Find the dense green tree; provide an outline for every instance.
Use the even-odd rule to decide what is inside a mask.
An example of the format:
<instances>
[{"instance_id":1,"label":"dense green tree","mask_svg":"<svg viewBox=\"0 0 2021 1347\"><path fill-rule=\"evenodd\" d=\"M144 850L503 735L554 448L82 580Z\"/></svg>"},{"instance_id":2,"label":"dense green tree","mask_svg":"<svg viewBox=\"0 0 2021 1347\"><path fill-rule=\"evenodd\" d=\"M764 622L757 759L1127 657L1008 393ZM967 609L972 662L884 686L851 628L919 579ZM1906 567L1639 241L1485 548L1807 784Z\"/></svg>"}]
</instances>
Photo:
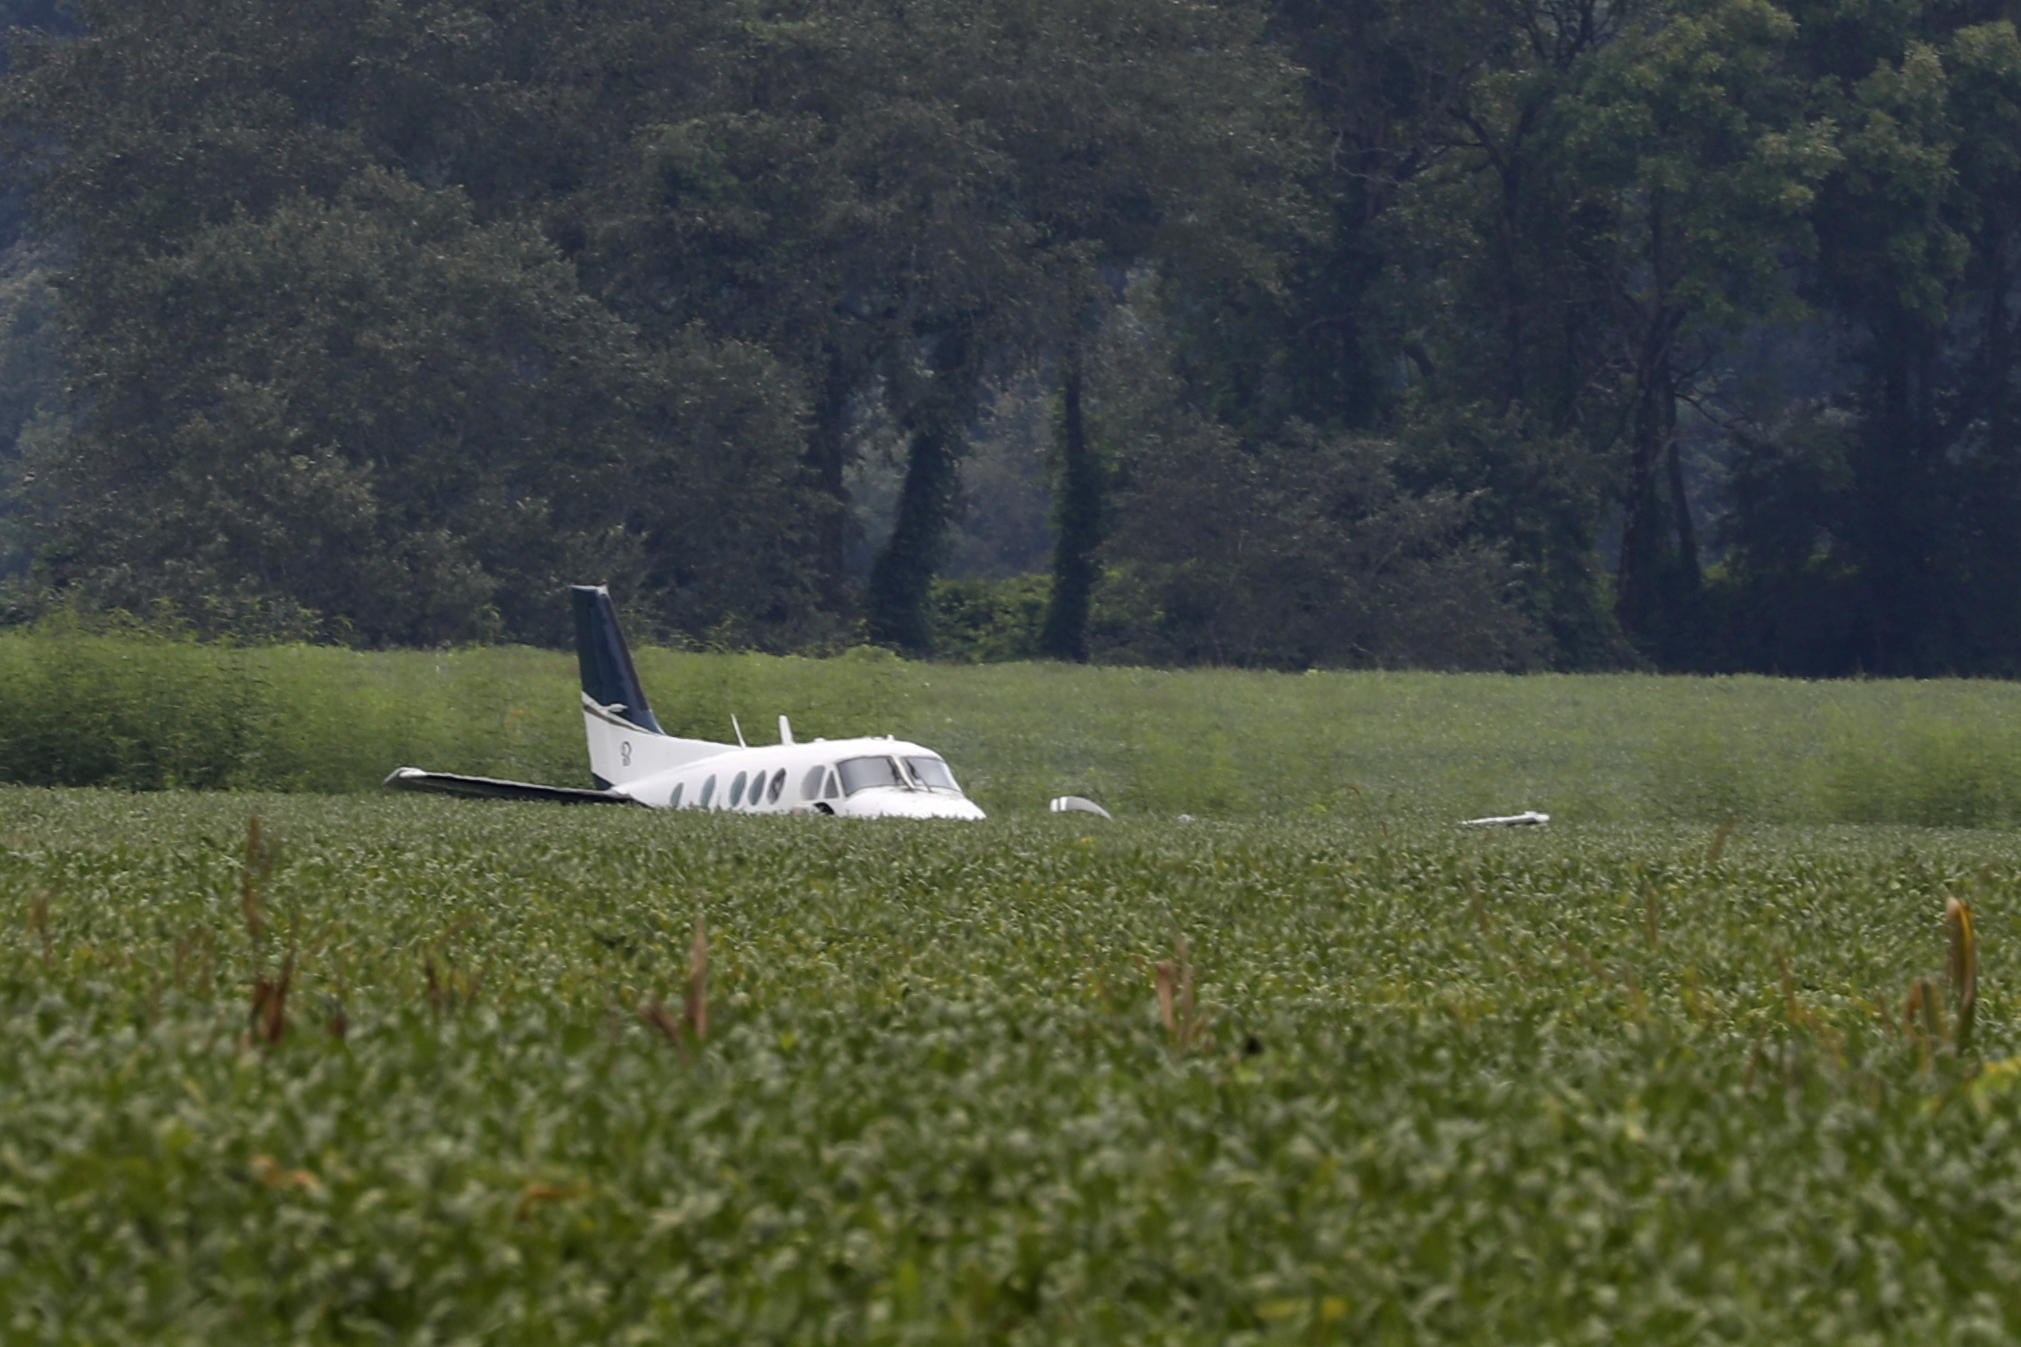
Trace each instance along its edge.
<instances>
[{"instance_id":1,"label":"dense green tree","mask_svg":"<svg viewBox=\"0 0 2021 1347\"><path fill-rule=\"evenodd\" d=\"M1616 622L1659 664L1690 664L1702 644L1695 610L1699 546L1679 459L1679 408L1704 397L1704 379L1742 333L1791 309L1786 264L1805 250L1811 190L1833 157L1827 126L1808 114L1802 87L1780 71L1793 26L1779 10L1754 0L1650 0L1637 4L1522 5L1503 11L1501 30L1483 29L1480 69L1443 104L1435 159L1400 187L1388 215L1395 285L1412 298L1434 297L1402 341L1413 383L1399 410L1407 481L1480 494L1476 525L1526 565L1533 607L1551 630L1561 661L1576 665L1617 659ZM1599 551L1610 510L1618 511L1620 544L1610 614Z\"/></svg>"},{"instance_id":2,"label":"dense green tree","mask_svg":"<svg viewBox=\"0 0 2021 1347\"><path fill-rule=\"evenodd\" d=\"M1579 188L1564 171L1567 108L1596 53L1619 34L1618 7L1594 3L1453 4L1434 8L1373 0L1318 4L1279 0L1274 31L1303 68L1320 150L1305 178L1326 210L1313 244L1296 249L1281 297L1237 287L1196 306L1177 357L1190 404L1256 438L1271 438L1294 418L1352 433L1397 434L1403 450L1393 467L1413 489L1454 491L1470 497L1469 534L1520 559L1530 606L1551 635L1556 660L1576 667L1610 664L1622 655L1601 569L1600 543L1611 486L1607 450L1587 431L1609 292L1595 260L1600 224L1574 209Z\"/></svg>"},{"instance_id":3,"label":"dense green tree","mask_svg":"<svg viewBox=\"0 0 2021 1347\"><path fill-rule=\"evenodd\" d=\"M8 0L0 18L45 31L15 43L3 89L14 176L0 187L0 560L95 601L386 643L558 635L551 588L590 573L622 582L666 633L778 648L822 642L859 615L874 638L920 652L982 399L1015 381L1052 390L1057 546L1040 644L1051 655L1298 662L1774 668L1806 672L2021 672L2021 429L2015 366L2021 343L2021 51L2007 0L1458 0L1432 8L1388 0L776 0L78 0L73 31L45 0ZM851 575L847 475L870 424L896 446L895 519L865 578ZM35 185L36 238L17 239L22 183Z\"/></svg>"},{"instance_id":4,"label":"dense green tree","mask_svg":"<svg viewBox=\"0 0 2021 1347\"><path fill-rule=\"evenodd\" d=\"M1900 7L1798 6L1805 36L1800 52L1819 107L1841 127L1842 166L1823 184L1815 216L1820 252L1808 288L1844 356L1826 390L1813 389L1758 416L1743 443L1725 584L1727 657L1742 666L1808 673L2021 673L2021 567L2011 543L2021 525L2021 434L2016 405L2021 318L2015 303L2021 263L2021 50L2011 16L2000 6L1927 3Z\"/></svg>"},{"instance_id":5,"label":"dense green tree","mask_svg":"<svg viewBox=\"0 0 2021 1347\"><path fill-rule=\"evenodd\" d=\"M1278 0L1272 10L1271 33L1299 74L1308 122L1297 159L1287 163L1312 206L1311 217L1283 263L1290 281L1275 290L1244 283L1216 288L1195 310L1181 357L1194 404L1247 431L1270 431L1290 416L1358 431L1384 425L1398 410L1397 361L1424 358L1422 297L1407 297L1391 282L1410 227L1392 213L1413 182L1447 155L1455 110L1474 83L1492 70L1491 57L1509 42L1510 13L1501 5L1458 0L1430 7L1403 0ZM1196 290L1206 278L1186 276Z\"/></svg>"},{"instance_id":6,"label":"dense green tree","mask_svg":"<svg viewBox=\"0 0 2021 1347\"><path fill-rule=\"evenodd\" d=\"M1159 663L1213 663L1276 668L1407 666L1499 670L1532 667L1543 653L1535 626L1521 609L1521 576L1502 546L1466 537L1474 499L1447 490L1409 491L1397 477L1395 444L1289 423L1272 438L1251 436L1188 405L1173 353L1186 328L1163 317L1160 295L1143 285L1089 349L1090 430L1112 445L1117 478L1112 527L1099 554L1104 571L1091 630L1091 652L1100 658Z\"/></svg>"},{"instance_id":7,"label":"dense green tree","mask_svg":"<svg viewBox=\"0 0 2021 1347\"><path fill-rule=\"evenodd\" d=\"M164 598L193 614L218 597L313 610L372 643L425 644L499 636L556 640L563 630L554 594L572 578L609 577L662 590L660 611L690 631L725 626L750 640L794 593L793 535L767 516L792 517L799 441L787 398L762 396L773 376L762 354L731 358L720 347L647 354L619 321L577 291L568 267L521 225L476 225L462 196L369 170L328 205L304 198L200 232L172 256L122 270L122 292L105 299L109 322L75 343L76 377L95 411L60 462L70 505L52 559L57 580L76 580L104 601L129 606Z\"/></svg>"},{"instance_id":8,"label":"dense green tree","mask_svg":"<svg viewBox=\"0 0 2021 1347\"><path fill-rule=\"evenodd\" d=\"M1399 489L1390 467L1394 448L1379 441L1322 438L1293 426L1285 440L1244 447L1223 429L1202 422L1182 436L1144 447L1131 469L1110 554L1120 569L1110 588L1111 604L1136 606L1138 614L1112 652L1140 660L1298 669L1316 667L1401 667L1510 670L1531 666L1539 649L1531 626L1514 601L1519 578L1497 549L1463 540L1468 501L1449 492L1411 493Z\"/></svg>"},{"instance_id":9,"label":"dense green tree","mask_svg":"<svg viewBox=\"0 0 2021 1347\"><path fill-rule=\"evenodd\" d=\"M591 576L632 579L655 617L679 631L769 644L805 639L814 600L805 548L821 512L799 469L798 396L764 353L683 328L647 343L581 287L533 222L504 210L555 134L512 143L540 24L541 6L481 8L362 3L139 6L103 0L85 6L86 37L35 48L11 88L15 120L45 142L40 207L75 259L63 287L77 394L90 414L54 464L65 506L46 554L51 576L110 603L303 610L361 641L406 643L559 636L558 585ZM458 181L483 187L485 207Z\"/></svg>"},{"instance_id":10,"label":"dense green tree","mask_svg":"<svg viewBox=\"0 0 2021 1347\"><path fill-rule=\"evenodd\" d=\"M1259 268L1256 222L1282 193L1260 176L1276 150L1259 122L1285 111L1281 63L1257 43L1255 15L1202 2L1150 7L1124 0L986 4L861 2L787 7L725 39L707 93L669 86L627 173L612 174L605 198L584 197L591 284L643 327L699 315L715 329L761 343L802 373L813 407L809 467L840 497L852 410L875 396L907 438L908 463L896 524L867 585L869 625L880 638L917 650L926 633L925 603L955 499L956 467L986 379L1032 361L1056 362L1120 268L1148 259L1186 257L1202 265ZM824 549L830 574L841 573L844 538L834 533Z\"/></svg>"},{"instance_id":11,"label":"dense green tree","mask_svg":"<svg viewBox=\"0 0 2021 1347\"><path fill-rule=\"evenodd\" d=\"M44 252L24 241L0 253L0 577L18 576L31 566L35 541L33 522L48 491L37 483L37 470L48 442L64 434L62 369L59 357L58 300L50 281L51 270Z\"/></svg>"},{"instance_id":12,"label":"dense green tree","mask_svg":"<svg viewBox=\"0 0 2021 1347\"><path fill-rule=\"evenodd\" d=\"M1679 408L1703 394L1702 378L1748 326L1791 316L1795 299L1785 279L1789 259L1810 252L1809 212L1817 183L1837 157L1829 123L1810 118L1802 85L1784 72L1784 53L1796 30L1788 16L1762 0L1691 0L1656 11L1602 52L1570 143L1579 178L1612 212L1606 238L1614 255L1602 262L1615 281L1613 368L1626 406L1623 518L1616 584L1617 614L1648 655L1671 668L1698 661L1705 639L1699 612L1699 542L1681 466Z\"/></svg>"},{"instance_id":13,"label":"dense green tree","mask_svg":"<svg viewBox=\"0 0 2021 1347\"><path fill-rule=\"evenodd\" d=\"M26 463L62 426L63 400L56 293L51 284L55 261L51 249L26 236L29 207L28 181L10 165L0 167L0 578L18 575L33 561L35 470ZM32 41L36 35L61 35L73 32L69 9L57 0L0 0L0 40ZM0 44L0 76L11 66L9 47Z\"/></svg>"}]
</instances>

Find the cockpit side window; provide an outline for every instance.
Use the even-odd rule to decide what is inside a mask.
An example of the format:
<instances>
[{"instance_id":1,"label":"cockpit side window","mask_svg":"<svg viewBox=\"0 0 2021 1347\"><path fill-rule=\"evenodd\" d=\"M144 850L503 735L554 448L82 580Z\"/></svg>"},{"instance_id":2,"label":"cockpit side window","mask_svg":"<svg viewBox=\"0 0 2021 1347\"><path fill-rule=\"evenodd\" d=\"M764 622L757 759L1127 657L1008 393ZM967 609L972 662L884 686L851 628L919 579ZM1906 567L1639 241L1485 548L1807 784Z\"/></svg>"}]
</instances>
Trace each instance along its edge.
<instances>
[{"instance_id":1,"label":"cockpit side window","mask_svg":"<svg viewBox=\"0 0 2021 1347\"><path fill-rule=\"evenodd\" d=\"M827 770L825 764L811 769L804 778L801 788L802 799L811 801L820 797Z\"/></svg>"},{"instance_id":2,"label":"cockpit side window","mask_svg":"<svg viewBox=\"0 0 2021 1347\"><path fill-rule=\"evenodd\" d=\"M844 793L852 795L863 789L878 787L903 787L906 783L894 758L879 755L846 759L837 764Z\"/></svg>"},{"instance_id":3,"label":"cockpit side window","mask_svg":"<svg viewBox=\"0 0 2021 1347\"><path fill-rule=\"evenodd\" d=\"M827 771L824 799L839 799L842 793L837 775L832 768Z\"/></svg>"},{"instance_id":4,"label":"cockpit side window","mask_svg":"<svg viewBox=\"0 0 2021 1347\"><path fill-rule=\"evenodd\" d=\"M960 790L943 759L931 756L910 756L903 760L919 785L926 789Z\"/></svg>"}]
</instances>

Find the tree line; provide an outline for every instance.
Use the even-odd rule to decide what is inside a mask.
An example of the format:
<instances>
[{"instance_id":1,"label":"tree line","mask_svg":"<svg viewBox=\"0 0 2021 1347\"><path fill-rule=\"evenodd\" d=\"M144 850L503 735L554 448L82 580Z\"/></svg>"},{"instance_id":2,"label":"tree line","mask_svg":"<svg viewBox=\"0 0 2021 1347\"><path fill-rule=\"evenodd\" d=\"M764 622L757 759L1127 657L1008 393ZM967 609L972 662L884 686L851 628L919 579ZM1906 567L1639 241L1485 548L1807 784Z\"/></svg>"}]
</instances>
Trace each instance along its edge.
<instances>
[{"instance_id":1,"label":"tree line","mask_svg":"<svg viewBox=\"0 0 2021 1347\"><path fill-rule=\"evenodd\" d=\"M250 0L9 0L0 271L0 566L17 616L60 602L159 614L203 629L399 645L563 638L560 584L607 578L660 637L784 651L869 639L928 654L940 638L939 576L982 406L1008 386L1039 389L1051 420L1052 574L1019 612L1031 653L1183 664L1756 670L1808 675L2021 673L2021 347L2021 53L2013 3L1826 0ZM859 569L848 478L874 427L903 467L890 529Z\"/></svg>"}]
</instances>

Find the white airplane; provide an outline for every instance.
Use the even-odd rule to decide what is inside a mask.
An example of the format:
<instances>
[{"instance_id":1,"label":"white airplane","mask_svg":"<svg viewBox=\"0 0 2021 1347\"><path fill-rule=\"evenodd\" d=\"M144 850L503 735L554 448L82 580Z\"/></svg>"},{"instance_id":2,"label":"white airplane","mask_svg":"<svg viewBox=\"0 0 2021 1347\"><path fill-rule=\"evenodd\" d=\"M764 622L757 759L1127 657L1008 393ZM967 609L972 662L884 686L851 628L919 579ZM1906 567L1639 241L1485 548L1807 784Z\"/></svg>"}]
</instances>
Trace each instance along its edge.
<instances>
[{"instance_id":1,"label":"white airplane","mask_svg":"<svg viewBox=\"0 0 2021 1347\"><path fill-rule=\"evenodd\" d=\"M931 750L890 736L796 743L787 716L779 716L780 744L764 747L736 745L673 737L662 731L647 702L605 586L571 586L593 791L401 767L384 780L394 788L464 797L533 799L564 803L605 803L765 814L810 813L852 817L983 819L985 813L963 794L943 758Z\"/></svg>"}]
</instances>

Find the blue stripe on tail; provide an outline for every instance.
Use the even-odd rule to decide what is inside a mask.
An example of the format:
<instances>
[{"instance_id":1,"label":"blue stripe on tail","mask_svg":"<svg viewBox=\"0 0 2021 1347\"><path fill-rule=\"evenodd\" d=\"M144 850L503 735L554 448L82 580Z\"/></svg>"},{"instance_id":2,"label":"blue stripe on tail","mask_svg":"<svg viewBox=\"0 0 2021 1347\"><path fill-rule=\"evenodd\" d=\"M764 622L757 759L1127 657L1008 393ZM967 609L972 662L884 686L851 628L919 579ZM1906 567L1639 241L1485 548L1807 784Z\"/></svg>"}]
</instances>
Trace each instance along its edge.
<instances>
[{"instance_id":1,"label":"blue stripe on tail","mask_svg":"<svg viewBox=\"0 0 2021 1347\"><path fill-rule=\"evenodd\" d=\"M607 586L571 586L578 656L583 691L599 705L641 729L656 734L664 733L649 707L617 619Z\"/></svg>"}]
</instances>

